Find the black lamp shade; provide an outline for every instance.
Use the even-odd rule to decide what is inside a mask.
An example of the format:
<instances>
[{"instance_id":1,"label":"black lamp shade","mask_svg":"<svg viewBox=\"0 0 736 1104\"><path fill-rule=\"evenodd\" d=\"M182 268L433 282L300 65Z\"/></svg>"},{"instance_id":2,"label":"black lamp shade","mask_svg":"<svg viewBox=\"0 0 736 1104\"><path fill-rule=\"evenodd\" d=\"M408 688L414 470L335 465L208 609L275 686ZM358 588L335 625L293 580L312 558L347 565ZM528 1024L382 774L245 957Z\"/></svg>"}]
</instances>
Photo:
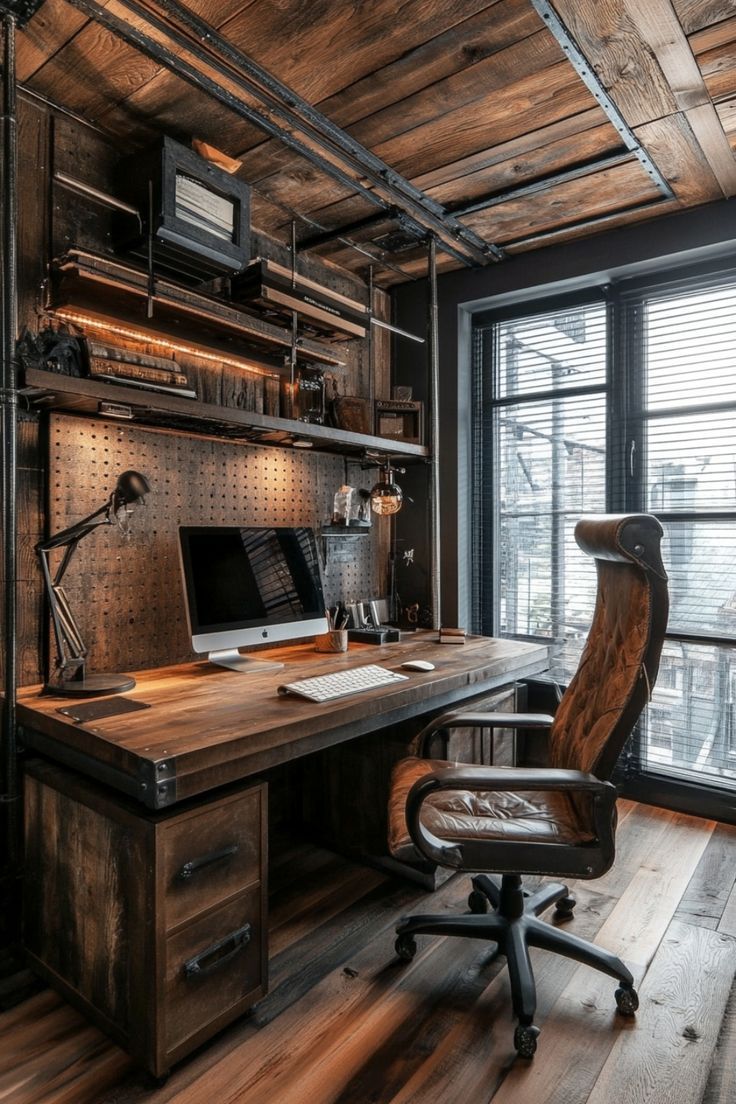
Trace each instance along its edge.
<instances>
[{"instance_id":1,"label":"black lamp shade","mask_svg":"<svg viewBox=\"0 0 736 1104\"><path fill-rule=\"evenodd\" d=\"M113 496L114 509L118 509L124 506L143 501L146 494L150 492L150 486L145 476L135 470L126 470L119 476Z\"/></svg>"}]
</instances>

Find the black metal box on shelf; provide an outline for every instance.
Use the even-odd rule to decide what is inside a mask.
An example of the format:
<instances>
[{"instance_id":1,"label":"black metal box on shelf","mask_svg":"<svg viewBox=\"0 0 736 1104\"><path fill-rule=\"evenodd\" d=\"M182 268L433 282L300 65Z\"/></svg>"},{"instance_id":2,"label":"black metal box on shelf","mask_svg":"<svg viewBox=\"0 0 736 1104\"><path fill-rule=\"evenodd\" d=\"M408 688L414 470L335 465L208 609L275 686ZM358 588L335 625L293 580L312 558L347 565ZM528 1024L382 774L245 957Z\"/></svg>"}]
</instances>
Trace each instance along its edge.
<instances>
[{"instance_id":1,"label":"black metal box on shelf","mask_svg":"<svg viewBox=\"0 0 736 1104\"><path fill-rule=\"evenodd\" d=\"M270 260L260 258L255 260L231 282L231 297L238 303L257 306L264 312L291 320L292 312L297 312L301 327L324 338L343 340L347 338L365 338L369 322L368 308L358 301L322 286L310 279Z\"/></svg>"},{"instance_id":2,"label":"black metal box on shelf","mask_svg":"<svg viewBox=\"0 0 736 1104\"><path fill-rule=\"evenodd\" d=\"M128 214L117 219L116 250L147 260L151 232L154 269L188 283L201 283L220 275L237 273L248 264L250 257L250 190L247 183L229 174L169 137L163 137L152 150L126 158L119 166L122 196L138 208L141 218L138 227Z\"/></svg>"}]
</instances>

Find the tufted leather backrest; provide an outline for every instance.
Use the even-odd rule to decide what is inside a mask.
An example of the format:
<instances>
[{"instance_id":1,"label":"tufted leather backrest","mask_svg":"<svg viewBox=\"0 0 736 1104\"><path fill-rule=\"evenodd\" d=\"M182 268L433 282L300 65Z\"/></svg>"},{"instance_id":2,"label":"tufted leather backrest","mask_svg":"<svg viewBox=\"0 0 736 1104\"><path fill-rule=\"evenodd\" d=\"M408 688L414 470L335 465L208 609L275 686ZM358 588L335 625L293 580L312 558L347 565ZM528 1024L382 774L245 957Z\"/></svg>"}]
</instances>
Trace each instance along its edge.
<instances>
[{"instance_id":1,"label":"tufted leather backrest","mask_svg":"<svg viewBox=\"0 0 736 1104\"><path fill-rule=\"evenodd\" d=\"M577 669L558 707L550 736L550 765L589 772L607 780L629 735L650 695L658 670L668 615L667 577L660 555L662 528L655 516L641 514L591 516L579 520L574 534L581 549L596 560L598 592L592 625Z\"/></svg>"}]
</instances>

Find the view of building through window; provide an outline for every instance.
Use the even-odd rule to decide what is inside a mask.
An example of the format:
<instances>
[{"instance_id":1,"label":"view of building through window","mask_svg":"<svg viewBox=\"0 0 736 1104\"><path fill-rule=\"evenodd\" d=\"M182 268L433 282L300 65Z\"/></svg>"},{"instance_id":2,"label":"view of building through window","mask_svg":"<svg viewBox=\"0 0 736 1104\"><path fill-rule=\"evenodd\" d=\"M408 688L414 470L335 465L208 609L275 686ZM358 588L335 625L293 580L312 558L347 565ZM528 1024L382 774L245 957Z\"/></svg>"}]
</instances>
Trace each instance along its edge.
<instances>
[{"instance_id":1,"label":"view of building through window","mask_svg":"<svg viewBox=\"0 0 736 1104\"><path fill-rule=\"evenodd\" d=\"M620 509L643 509L658 516L664 525L663 557L670 577L671 617L658 682L639 734L639 760L643 769L729 787L736 778L736 412L736 284L722 284L689 291L644 294L623 304L634 339L625 414L628 431L618 442L623 454L608 493L607 472L615 448L607 434L614 393L625 386L623 375L614 364L607 387L608 311L602 302L496 322L484 329L486 371L492 375L492 387L486 387L488 470L493 472L492 517L485 519L492 554L482 568L492 576L494 632L549 641L552 646L552 676L563 684L575 668L592 616L596 585L594 566L577 548L572 532L581 514Z\"/></svg>"}]
</instances>

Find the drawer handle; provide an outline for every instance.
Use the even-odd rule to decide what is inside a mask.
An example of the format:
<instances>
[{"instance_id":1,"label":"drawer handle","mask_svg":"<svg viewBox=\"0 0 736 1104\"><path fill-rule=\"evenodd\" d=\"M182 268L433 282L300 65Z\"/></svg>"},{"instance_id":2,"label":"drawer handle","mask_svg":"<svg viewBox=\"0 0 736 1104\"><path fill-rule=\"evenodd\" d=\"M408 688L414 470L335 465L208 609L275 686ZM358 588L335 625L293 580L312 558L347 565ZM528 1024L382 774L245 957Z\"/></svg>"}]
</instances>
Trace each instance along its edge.
<instances>
[{"instance_id":1,"label":"drawer handle","mask_svg":"<svg viewBox=\"0 0 736 1104\"><path fill-rule=\"evenodd\" d=\"M185 962L183 966L183 970L186 978L203 977L213 972L233 958L250 942L251 934L251 926L249 923L232 932L224 938ZM223 954L217 954L230 944L232 944L231 949ZM205 961L212 956L217 956L209 964Z\"/></svg>"},{"instance_id":2,"label":"drawer handle","mask_svg":"<svg viewBox=\"0 0 736 1104\"><path fill-rule=\"evenodd\" d=\"M228 858L237 853L238 849L238 844L232 844L188 862L184 863L176 876L177 880L187 881L198 871L207 866L222 860Z\"/></svg>"}]
</instances>

